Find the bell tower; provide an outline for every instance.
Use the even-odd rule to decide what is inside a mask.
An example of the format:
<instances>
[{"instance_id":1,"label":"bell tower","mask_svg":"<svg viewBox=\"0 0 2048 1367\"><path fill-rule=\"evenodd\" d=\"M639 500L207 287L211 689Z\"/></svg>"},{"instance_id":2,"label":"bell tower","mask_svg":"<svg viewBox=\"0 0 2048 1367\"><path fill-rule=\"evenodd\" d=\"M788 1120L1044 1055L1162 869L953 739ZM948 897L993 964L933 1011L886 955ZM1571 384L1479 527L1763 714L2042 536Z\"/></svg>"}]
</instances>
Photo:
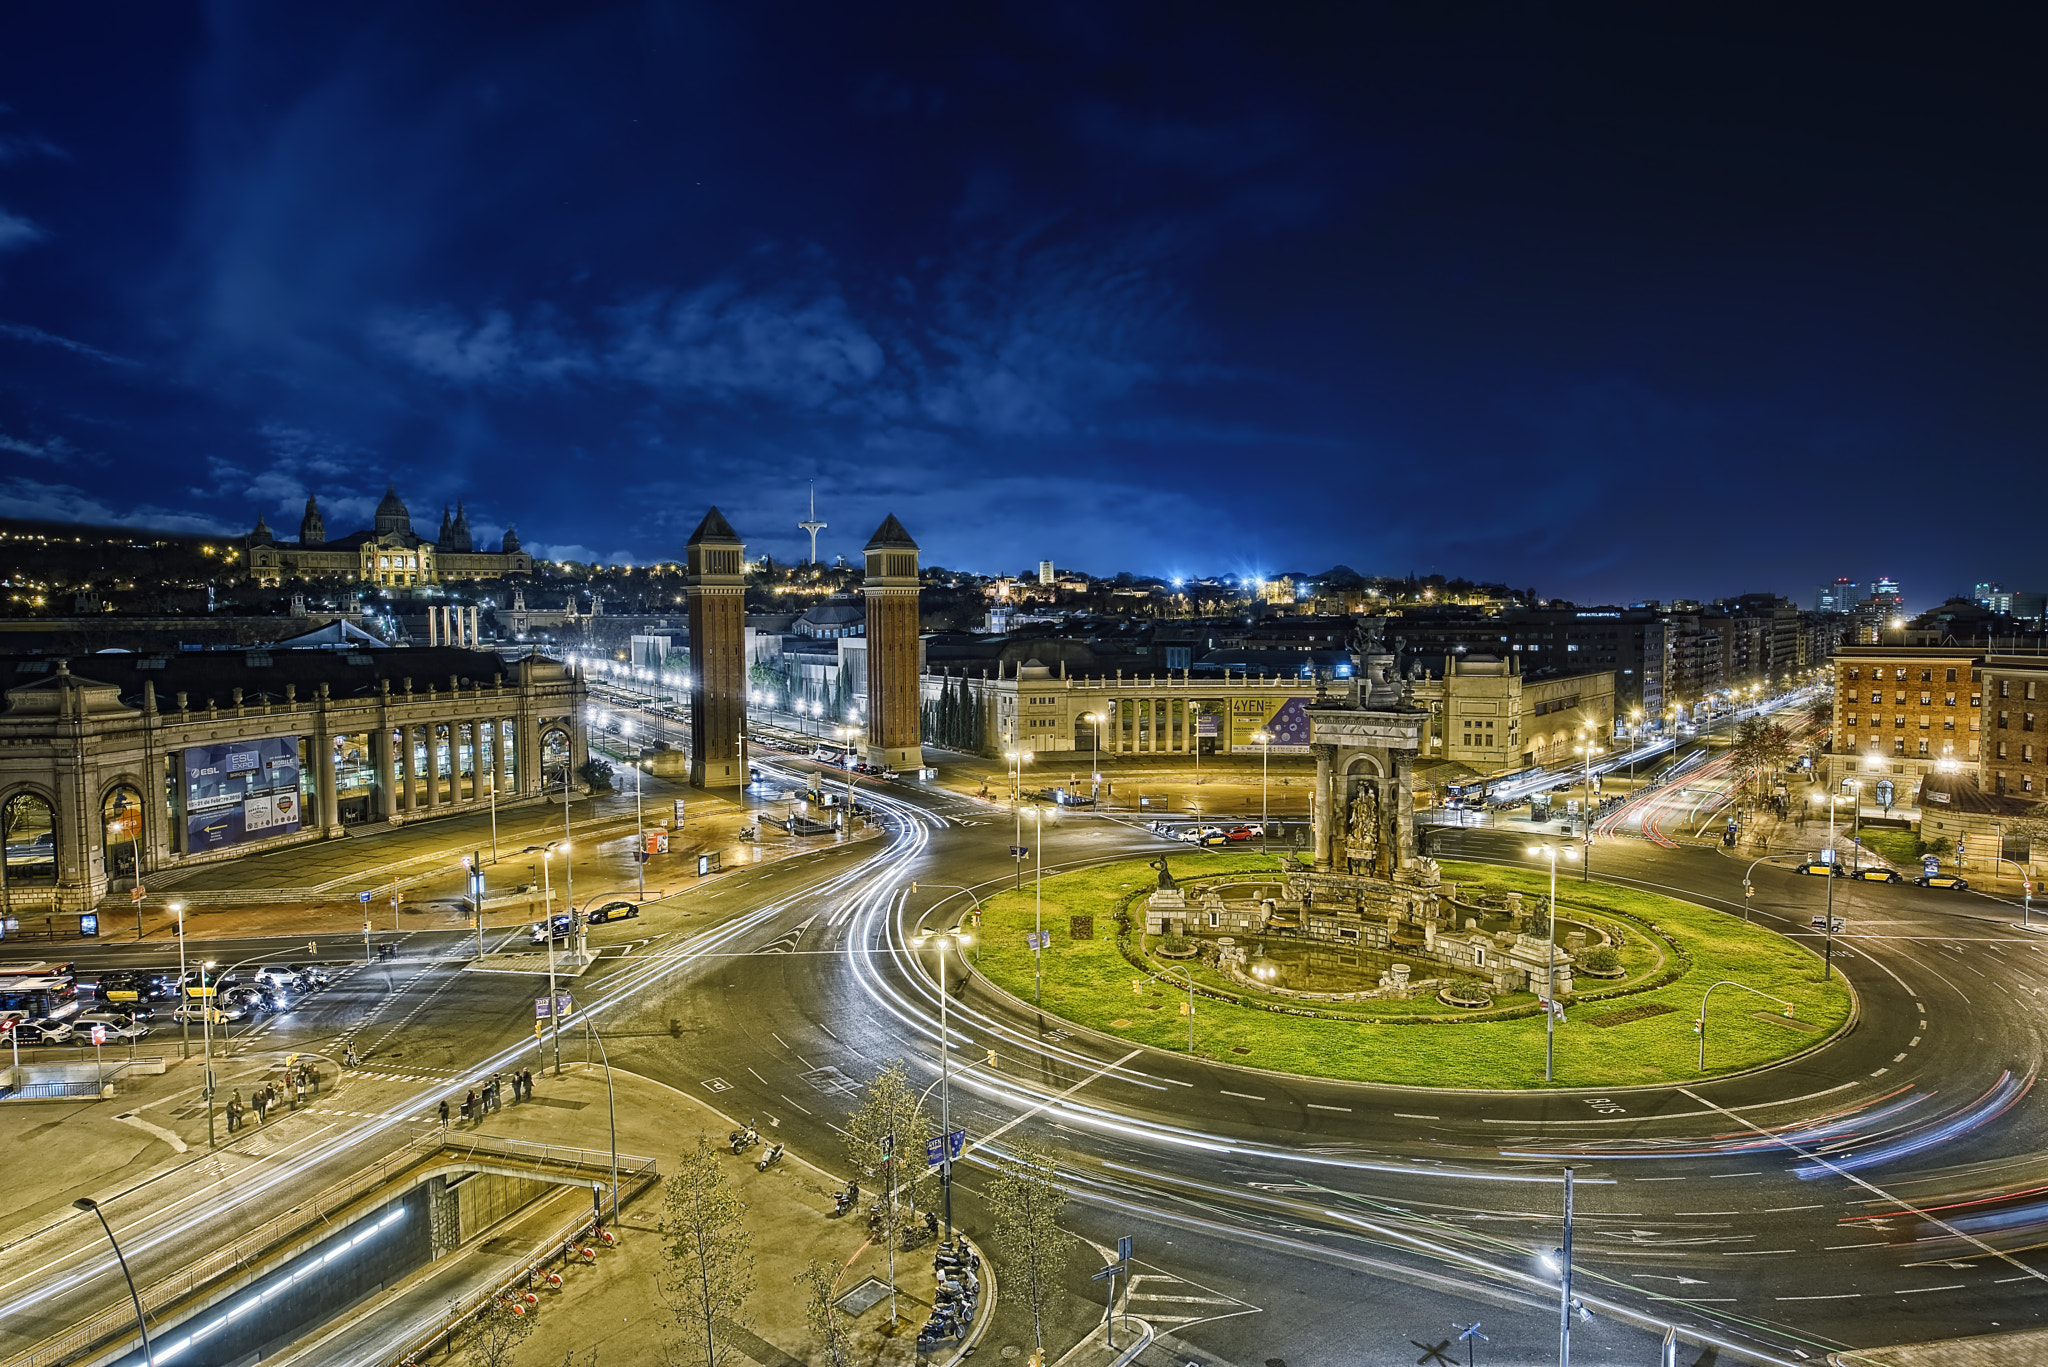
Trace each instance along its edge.
<instances>
[{"instance_id":1,"label":"bell tower","mask_svg":"<svg viewBox=\"0 0 2048 1367\"><path fill-rule=\"evenodd\" d=\"M741 788L746 784L747 766L745 751L746 682L743 542L716 507L711 508L686 544L686 594L691 653L691 690L692 710L690 784L701 789Z\"/></svg>"},{"instance_id":2,"label":"bell tower","mask_svg":"<svg viewBox=\"0 0 2048 1367\"><path fill-rule=\"evenodd\" d=\"M902 770L922 767L920 675L919 548L892 513L865 546L865 595L868 668L867 757L870 764Z\"/></svg>"}]
</instances>

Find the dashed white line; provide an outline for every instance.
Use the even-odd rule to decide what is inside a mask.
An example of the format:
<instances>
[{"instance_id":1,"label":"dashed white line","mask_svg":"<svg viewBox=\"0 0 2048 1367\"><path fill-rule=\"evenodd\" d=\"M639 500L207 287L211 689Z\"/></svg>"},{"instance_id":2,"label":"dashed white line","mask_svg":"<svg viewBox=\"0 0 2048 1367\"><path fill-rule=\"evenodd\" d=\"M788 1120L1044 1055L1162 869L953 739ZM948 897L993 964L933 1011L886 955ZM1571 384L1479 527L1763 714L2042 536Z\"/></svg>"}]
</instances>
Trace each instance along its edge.
<instances>
[{"instance_id":1,"label":"dashed white line","mask_svg":"<svg viewBox=\"0 0 2048 1367\"><path fill-rule=\"evenodd\" d=\"M1873 1071L1869 1076L1875 1078L1883 1075L1889 1071L1889 1066Z\"/></svg>"},{"instance_id":2,"label":"dashed white line","mask_svg":"<svg viewBox=\"0 0 2048 1367\"><path fill-rule=\"evenodd\" d=\"M1257 1101L1263 1101L1267 1099L1263 1096L1232 1091L1225 1089L1220 1091L1222 1095Z\"/></svg>"},{"instance_id":3,"label":"dashed white line","mask_svg":"<svg viewBox=\"0 0 2048 1367\"><path fill-rule=\"evenodd\" d=\"M1395 1118L1400 1118L1431 1121L1436 1121L1440 1120L1440 1116L1403 1113L1394 1113Z\"/></svg>"},{"instance_id":4,"label":"dashed white line","mask_svg":"<svg viewBox=\"0 0 2048 1367\"><path fill-rule=\"evenodd\" d=\"M1780 1213L1823 1208L1819 1203L1789 1207L1767 1208L1766 1213Z\"/></svg>"},{"instance_id":5,"label":"dashed white line","mask_svg":"<svg viewBox=\"0 0 2048 1367\"><path fill-rule=\"evenodd\" d=\"M1833 1294L1798 1296L1781 1296L1774 1298L1779 1301L1803 1301L1860 1298L1860 1293L1837 1293Z\"/></svg>"},{"instance_id":6,"label":"dashed white line","mask_svg":"<svg viewBox=\"0 0 2048 1367\"><path fill-rule=\"evenodd\" d=\"M1920 1288L1900 1289L1895 1293L1900 1295L1920 1294L1960 1289L1965 1289L1965 1284L1950 1284L1948 1285Z\"/></svg>"},{"instance_id":7,"label":"dashed white line","mask_svg":"<svg viewBox=\"0 0 2048 1367\"><path fill-rule=\"evenodd\" d=\"M1349 1113L1353 1108L1347 1107L1325 1105L1316 1103L1306 1103L1306 1108L1327 1111Z\"/></svg>"}]
</instances>

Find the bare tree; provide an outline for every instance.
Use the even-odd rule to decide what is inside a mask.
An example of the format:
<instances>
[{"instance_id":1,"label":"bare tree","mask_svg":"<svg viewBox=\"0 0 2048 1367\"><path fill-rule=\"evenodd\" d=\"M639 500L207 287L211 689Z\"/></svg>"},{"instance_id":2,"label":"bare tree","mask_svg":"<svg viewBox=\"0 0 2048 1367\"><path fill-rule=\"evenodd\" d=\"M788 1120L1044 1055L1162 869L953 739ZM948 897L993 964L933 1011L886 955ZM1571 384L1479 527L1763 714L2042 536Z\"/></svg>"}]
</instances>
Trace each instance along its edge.
<instances>
[{"instance_id":1,"label":"bare tree","mask_svg":"<svg viewBox=\"0 0 2048 1367\"><path fill-rule=\"evenodd\" d=\"M993 1216L996 1240L1003 1252L1005 1287L1017 1284L1032 1316L1036 1361L1044 1361L1043 1313L1057 1287L1072 1238L1057 1222L1067 1197L1058 1180L1050 1149L1038 1141L1026 1139L1012 1145L1008 1154L997 1158L995 1176L986 1189L985 1200Z\"/></svg>"},{"instance_id":2,"label":"bare tree","mask_svg":"<svg viewBox=\"0 0 2048 1367\"><path fill-rule=\"evenodd\" d=\"M471 1317L462 1344L463 1357L470 1367L512 1367L523 1344L535 1327L531 1318L513 1308L511 1303L494 1296L483 1303Z\"/></svg>"},{"instance_id":3,"label":"bare tree","mask_svg":"<svg viewBox=\"0 0 2048 1367\"><path fill-rule=\"evenodd\" d=\"M858 1175L871 1179L882 1196L883 1226L893 1249L914 1207L931 1204L936 1194L936 1175L924 1163L928 1144L938 1129L913 1088L902 1061L892 1061L868 1084L856 1109L849 1115L845 1130L846 1155ZM893 1189L898 1199L887 1199Z\"/></svg>"},{"instance_id":4,"label":"bare tree","mask_svg":"<svg viewBox=\"0 0 2048 1367\"><path fill-rule=\"evenodd\" d=\"M1790 734L1779 724L1761 718L1753 717L1742 722L1736 730L1730 753L1732 762L1741 775L1746 787L1756 776L1784 767L1791 757L1793 748Z\"/></svg>"},{"instance_id":5,"label":"bare tree","mask_svg":"<svg viewBox=\"0 0 2048 1367\"><path fill-rule=\"evenodd\" d=\"M711 1140L701 1134L694 1150L685 1153L664 1185L663 1255L668 1267L657 1283L664 1300L684 1335L673 1345L672 1357L692 1367L724 1367L740 1355L730 1341L730 1331L744 1326L739 1315L755 1284L750 1236L742 1224L746 1208L732 1188Z\"/></svg>"},{"instance_id":6,"label":"bare tree","mask_svg":"<svg viewBox=\"0 0 2048 1367\"><path fill-rule=\"evenodd\" d=\"M829 1263L814 1258L792 1280L806 1291L806 1322L813 1335L824 1344L828 1367L846 1367L847 1357L846 1331L848 1318L835 1302L837 1270Z\"/></svg>"}]
</instances>

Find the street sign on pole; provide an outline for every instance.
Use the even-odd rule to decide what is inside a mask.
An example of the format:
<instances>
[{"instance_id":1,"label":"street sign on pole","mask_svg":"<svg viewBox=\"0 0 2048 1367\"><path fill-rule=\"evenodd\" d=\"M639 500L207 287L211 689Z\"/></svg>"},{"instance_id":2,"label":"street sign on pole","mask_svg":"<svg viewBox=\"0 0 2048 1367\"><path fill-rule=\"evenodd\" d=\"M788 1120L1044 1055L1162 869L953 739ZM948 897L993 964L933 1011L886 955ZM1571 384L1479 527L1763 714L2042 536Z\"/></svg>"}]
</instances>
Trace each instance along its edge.
<instances>
[{"instance_id":1,"label":"street sign on pole","mask_svg":"<svg viewBox=\"0 0 2048 1367\"><path fill-rule=\"evenodd\" d=\"M1029 852L1029 848L1021 845L1011 845L1010 850L1013 857L1019 859L1025 858Z\"/></svg>"},{"instance_id":2,"label":"street sign on pole","mask_svg":"<svg viewBox=\"0 0 2048 1367\"><path fill-rule=\"evenodd\" d=\"M964 1150L966 1131L962 1128L953 1131L947 1136L948 1142L949 1158L956 1161L960 1158Z\"/></svg>"},{"instance_id":3,"label":"street sign on pole","mask_svg":"<svg viewBox=\"0 0 2048 1367\"><path fill-rule=\"evenodd\" d=\"M372 895L369 891L365 891L359 894L359 902L366 905L371 901Z\"/></svg>"},{"instance_id":4,"label":"street sign on pole","mask_svg":"<svg viewBox=\"0 0 2048 1367\"><path fill-rule=\"evenodd\" d=\"M927 1168L938 1166L943 1162L945 1157L945 1147L944 1138L940 1136L933 1136L927 1143Z\"/></svg>"},{"instance_id":5,"label":"street sign on pole","mask_svg":"<svg viewBox=\"0 0 2048 1367\"><path fill-rule=\"evenodd\" d=\"M546 996L536 997L534 1001L537 1019L546 1020L552 1016L565 1016L573 1012L573 1004L569 993L559 993L552 999L552 1011L550 998Z\"/></svg>"}]
</instances>

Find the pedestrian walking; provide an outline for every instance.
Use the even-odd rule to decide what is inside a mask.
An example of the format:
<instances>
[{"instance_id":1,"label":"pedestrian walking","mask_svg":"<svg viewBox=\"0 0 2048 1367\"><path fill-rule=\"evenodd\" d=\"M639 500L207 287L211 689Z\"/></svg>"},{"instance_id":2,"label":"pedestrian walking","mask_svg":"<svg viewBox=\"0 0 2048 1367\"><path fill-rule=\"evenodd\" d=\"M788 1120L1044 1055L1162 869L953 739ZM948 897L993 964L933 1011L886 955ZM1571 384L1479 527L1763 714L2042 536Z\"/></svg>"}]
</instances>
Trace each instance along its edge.
<instances>
[{"instance_id":1,"label":"pedestrian walking","mask_svg":"<svg viewBox=\"0 0 2048 1367\"><path fill-rule=\"evenodd\" d=\"M238 1090L232 1095L227 1107L227 1121L228 1129L231 1134L239 1131L243 1109Z\"/></svg>"},{"instance_id":2,"label":"pedestrian walking","mask_svg":"<svg viewBox=\"0 0 2048 1367\"><path fill-rule=\"evenodd\" d=\"M471 1123L477 1099L475 1090L471 1089L466 1095L461 1104L460 1113L461 1119L466 1123Z\"/></svg>"},{"instance_id":3,"label":"pedestrian walking","mask_svg":"<svg viewBox=\"0 0 2048 1367\"><path fill-rule=\"evenodd\" d=\"M526 1098L529 1101L533 1099L534 1080L531 1070L522 1070L522 1075Z\"/></svg>"},{"instance_id":4,"label":"pedestrian walking","mask_svg":"<svg viewBox=\"0 0 2048 1367\"><path fill-rule=\"evenodd\" d=\"M449 1127L450 1119L450 1108L447 1099L443 1098L439 1103L438 1116L441 1129L445 1131Z\"/></svg>"},{"instance_id":5,"label":"pedestrian walking","mask_svg":"<svg viewBox=\"0 0 2048 1367\"><path fill-rule=\"evenodd\" d=\"M254 1107L258 1117L259 1125L267 1122L267 1100L264 1092L259 1090L253 1094Z\"/></svg>"}]
</instances>

